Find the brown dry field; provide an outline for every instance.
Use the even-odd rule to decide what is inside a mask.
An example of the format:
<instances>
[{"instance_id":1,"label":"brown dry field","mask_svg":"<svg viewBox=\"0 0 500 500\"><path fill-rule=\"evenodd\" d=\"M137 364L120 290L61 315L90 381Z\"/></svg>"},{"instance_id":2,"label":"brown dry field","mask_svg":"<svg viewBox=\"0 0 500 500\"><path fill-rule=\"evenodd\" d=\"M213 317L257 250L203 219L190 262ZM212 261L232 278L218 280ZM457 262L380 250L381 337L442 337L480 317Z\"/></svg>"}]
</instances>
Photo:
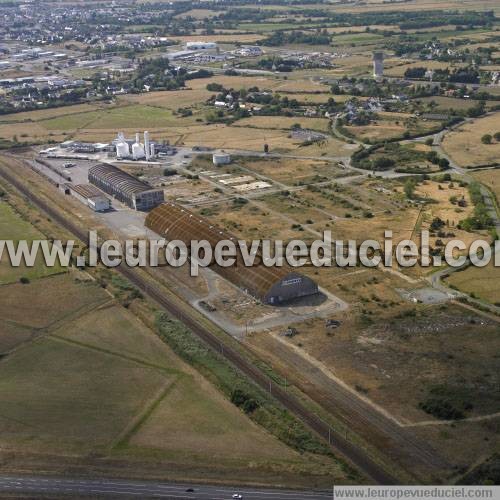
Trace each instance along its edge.
<instances>
[{"instance_id":1,"label":"brown dry field","mask_svg":"<svg viewBox=\"0 0 500 500\"><path fill-rule=\"evenodd\" d=\"M65 133L57 132L50 132L37 122L30 122L26 123L12 123L0 125L0 137L11 140L15 135L20 142L27 140L41 141L44 142L50 139L57 141L63 141L68 138Z\"/></svg>"},{"instance_id":2,"label":"brown dry field","mask_svg":"<svg viewBox=\"0 0 500 500\"><path fill-rule=\"evenodd\" d=\"M446 279L446 283L455 287L461 291L475 296L490 303L500 304L500 290L498 285L500 281L500 268L490 263L489 265L481 268L471 266L463 271L453 273Z\"/></svg>"},{"instance_id":3,"label":"brown dry field","mask_svg":"<svg viewBox=\"0 0 500 500\"><path fill-rule=\"evenodd\" d=\"M489 169L487 170L481 170L477 171L472 174L474 178L475 178L489 188L495 194L496 198L500 201L500 169L493 170Z\"/></svg>"},{"instance_id":4,"label":"brown dry field","mask_svg":"<svg viewBox=\"0 0 500 500\"><path fill-rule=\"evenodd\" d=\"M327 103L329 99L333 98L335 102L344 102L352 98L353 96L345 94L340 95L336 95L320 93L287 93L286 96L289 100L296 99L299 103L314 104L318 104ZM364 100L368 98L365 97L356 97L360 100ZM275 92L279 95L279 90Z\"/></svg>"},{"instance_id":5,"label":"brown dry field","mask_svg":"<svg viewBox=\"0 0 500 500\"><path fill-rule=\"evenodd\" d=\"M310 79L304 79L300 78L302 79L287 80L279 84L272 89L276 92L288 92L292 93L301 92L309 93L314 92L318 92L329 93L329 87L319 82L313 81ZM301 77L296 76L297 79Z\"/></svg>"},{"instance_id":6,"label":"brown dry field","mask_svg":"<svg viewBox=\"0 0 500 500\"><path fill-rule=\"evenodd\" d=\"M34 329L46 328L68 318L79 314L89 308L93 308L110 297L95 284L77 284L71 273L64 274L45 278L41 280L35 280L27 285L19 284L13 284L0 287L0 316L3 320Z\"/></svg>"},{"instance_id":7,"label":"brown dry field","mask_svg":"<svg viewBox=\"0 0 500 500\"><path fill-rule=\"evenodd\" d=\"M8 352L22 344L35 338L40 335L40 332L27 327L6 321L0 321L0 355Z\"/></svg>"},{"instance_id":8,"label":"brown dry field","mask_svg":"<svg viewBox=\"0 0 500 500\"><path fill-rule=\"evenodd\" d=\"M290 158L285 159L281 158L274 158L272 159L258 159L252 160L248 159L240 160L243 166L257 173L270 178L276 181L291 185L301 181L310 181L317 175L330 177L334 175L338 175L341 171L333 164L327 161L317 160Z\"/></svg>"},{"instance_id":9,"label":"brown dry field","mask_svg":"<svg viewBox=\"0 0 500 500\"><path fill-rule=\"evenodd\" d=\"M332 70L330 70L330 76L337 78L341 76L352 76L365 73L372 67L372 56L369 54L353 54L348 57L335 59L333 62L336 67ZM342 52L345 50L342 47Z\"/></svg>"},{"instance_id":10,"label":"brown dry field","mask_svg":"<svg viewBox=\"0 0 500 500\"><path fill-rule=\"evenodd\" d=\"M224 149L235 149L263 151L263 144L268 143L270 151L277 150L292 150L296 149L300 142L288 137L288 132L280 130L249 128L234 126L228 126L220 124L205 126L197 126L191 127L185 130L179 130L182 136L181 143L188 146L201 145Z\"/></svg>"},{"instance_id":11,"label":"brown dry field","mask_svg":"<svg viewBox=\"0 0 500 500\"><path fill-rule=\"evenodd\" d=\"M383 241L385 230L392 230L393 234L393 239L395 243L403 239L408 239L414 231L418 215L418 209L410 208L403 211L396 212L392 214L378 213L372 218L354 218L338 219L330 222L330 229L335 236L344 240L353 239L359 241L363 241L368 238ZM322 225L316 225L312 226L319 231L323 230Z\"/></svg>"},{"instance_id":12,"label":"brown dry field","mask_svg":"<svg viewBox=\"0 0 500 500\"><path fill-rule=\"evenodd\" d=\"M498 162L500 157L500 142L493 141L491 145L486 145L481 142L481 137L485 134L493 134L500 131L500 113L496 112L484 117L476 119L457 128L445 135L442 146L446 153L450 155L455 162L461 166L465 167Z\"/></svg>"},{"instance_id":13,"label":"brown dry field","mask_svg":"<svg viewBox=\"0 0 500 500\"><path fill-rule=\"evenodd\" d=\"M275 459L279 456L284 462L297 460L298 454L271 437L250 421L246 422L240 410L223 397L207 381L200 377L189 377L182 380L169 390L148 420L130 440L130 445L153 449L163 449L170 454L193 455L205 456L205 459L225 462L228 458L264 462Z\"/></svg>"},{"instance_id":14,"label":"brown dry field","mask_svg":"<svg viewBox=\"0 0 500 500\"><path fill-rule=\"evenodd\" d=\"M433 217L439 217L445 221L449 221L451 226L456 226L462 220L470 215L473 211L473 206L471 202L469 193L467 187L461 187L456 183L427 181L424 183L420 183L417 187L415 192L417 196L437 201L436 204L430 203L426 211ZM466 207L460 208L448 201L451 196L455 196L459 199L465 198L467 205Z\"/></svg>"},{"instance_id":15,"label":"brown dry field","mask_svg":"<svg viewBox=\"0 0 500 500\"><path fill-rule=\"evenodd\" d=\"M237 89L248 88L256 86L261 90L269 89L273 89L284 81L276 76L264 76L260 75L244 76L237 76L217 75L212 77L196 79L189 81L189 87L194 90L199 90L201 89L206 90L206 85L210 83L217 83L229 89L232 88Z\"/></svg>"},{"instance_id":16,"label":"brown dry field","mask_svg":"<svg viewBox=\"0 0 500 500\"><path fill-rule=\"evenodd\" d=\"M58 277L43 279L24 286L8 285L0 302L6 309L1 311L2 320L20 319L18 314L6 307L13 302L23 303L24 323L44 327L43 338L25 345L0 361L0 390L2 410L0 417L0 445L12 458L37 456L39 462L44 462L44 454L49 453L56 457L69 453L75 460L86 455L89 459L97 453L102 467L106 467L106 461L119 458L122 466L132 461L136 470L153 466L160 477L218 478L250 467L262 482L325 485L334 477L345 482L345 476L340 466L333 460L298 454L256 425L226 399L196 371L182 361L147 327L130 310L118 305L98 284L79 282L64 276L65 283ZM18 337L18 343L31 340L21 328L8 328L9 335ZM3 348L4 332L2 328L0 344Z\"/></svg>"},{"instance_id":17,"label":"brown dry field","mask_svg":"<svg viewBox=\"0 0 500 500\"><path fill-rule=\"evenodd\" d=\"M364 140L368 139L375 140L387 139L400 136L405 132L406 128L401 122L397 123L394 121L385 120L367 125L357 126L356 125L350 126L345 126L345 129L359 139Z\"/></svg>"},{"instance_id":18,"label":"brown dry field","mask_svg":"<svg viewBox=\"0 0 500 500\"><path fill-rule=\"evenodd\" d=\"M397 316L414 308L402 302L394 287L408 288L408 283L376 270L350 270L345 279L334 274L331 280L340 286L336 294L352 303L352 309L334 316L342 322L342 326L329 334L325 329L323 320L312 320L296 325L299 333L291 339L278 338L279 330L251 335L246 339L256 351L282 373L286 373L290 382L307 389L309 395L321 399L329 389L317 380L304 377L304 372L313 373L310 367L311 361L301 360L301 352L307 353L315 366L339 378L361 396L372 401L404 423L428 421L437 422L434 418L418 408L418 404L426 399L430 387L444 385L452 390L457 382L468 387L465 397L475 402L469 415L484 415L498 411L497 397L485 388L485 380L493 377L489 386L493 385L498 371L498 360L494 354L499 348L498 327L491 323L479 325L479 316L452 305L448 307L418 307L415 316ZM466 466L493 453L499 444L497 420L475 423L462 423L440 426L429 425L410 429L425 440L429 441L453 463ZM374 323L367 325L360 321L360 310L372 311ZM469 323L471 317L475 317L476 325ZM468 429L465 434L455 429ZM294 350L290 351L287 345L293 344Z\"/></svg>"},{"instance_id":19,"label":"brown dry field","mask_svg":"<svg viewBox=\"0 0 500 500\"><path fill-rule=\"evenodd\" d=\"M408 126L404 123L408 116L405 114L399 119L380 119L375 122L368 125L358 126L345 126L346 130L355 135L357 139L366 140L377 140L388 139L401 136L407 129L411 134L418 132L423 134L435 128L438 124L438 122L426 121L418 120L415 125Z\"/></svg>"},{"instance_id":20,"label":"brown dry field","mask_svg":"<svg viewBox=\"0 0 500 500\"><path fill-rule=\"evenodd\" d=\"M281 239L287 241L291 239L300 237L304 238L308 235L291 227L295 221L285 220L282 213L273 213L268 210L265 205L261 207L259 202L255 202L251 202L241 207L236 207L232 204L228 203L222 203L210 207L210 218L219 225L233 234L241 238L248 240L257 238L260 239ZM198 213L204 209L197 209Z\"/></svg>"},{"instance_id":21,"label":"brown dry field","mask_svg":"<svg viewBox=\"0 0 500 500\"><path fill-rule=\"evenodd\" d=\"M303 191L299 191L289 196L284 196L280 194L273 194L260 198L260 201L265 203L266 206L275 211L293 219L295 221L301 224L310 224L320 222L326 223L330 219L331 215L327 213L323 212L312 206L306 201L304 199L302 195Z\"/></svg>"},{"instance_id":22,"label":"brown dry field","mask_svg":"<svg viewBox=\"0 0 500 500\"><path fill-rule=\"evenodd\" d=\"M294 192L287 196L282 194L266 196L260 200L267 203L273 209L295 219L302 224L312 225L313 229L320 232L329 229L333 231L339 238L344 236L338 234L337 222L343 219L355 226L362 223L359 219L364 212L371 211L377 214L393 207L390 202L373 194L361 187L355 187L337 186L334 181L327 185L317 186L314 190L306 189ZM347 212L351 214L353 218L345 218Z\"/></svg>"},{"instance_id":23,"label":"brown dry field","mask_svg":"<svg viewBox=\"0 0 500 500\"><path fill-rule=\"evenodd\" d=\"M465 243L467 247L474 241L479 238L483 238L485 235L464 231L456 228L457 224L472 214L474 208L471 202L468 189L459 187L456 183L452 183L454 187L450 187L450 183L427 182L419 185L416 190L416 195L425 198L429 198L436 201L436 204L432 203L426 206L421 215L421 220L420 229L429 229L430 224L435 217L440 218L447 223L444 231L454 233L454 237L445 238L431 237L430 242L431 246L435 246L436 240L440 239L445 243L452 239L459 239ZM467 201L467 206L462 208L452 204L449 200L450 196L455 196L459 199L463 198ZM443 188L441 191L439 185Z\"/></svg>"},{"instance_id":24,"label":"brown dry field","mask_svg":"<svg viewBox=\"0 0 500 500\"><path fill-rule=\"evenodd\" d=\"M307 157L308 156L315 156L319 157L323 156L334 157L340 157L344 158L350 156L357 147L355 144L349 144L338 139L331 137L325 141L315 142L313 144L305 146L301 146L294 151L295 155Z\"/></svg>"},{"instance_id":25,"label":"brown dry field","mask_svg":"<svg viewBox=\"0 0 500 500\"><path fill-rule=\"evenodd\" d=\"M224 11L218 11L206 9L192 9L190 10L174 16L176 18L182 18L191 17L195 19L205 19L217 16Z\"/></svg>"},{"instance_id":26,"label":"brown dry field","mask_svg":"<svg viewBox=\"0 0 500 500\"><path fill-rule=\"evenodd\" d=\"M95 103L82 104L46 109L16 113L0 116L0 124L7 122L37 122L42 120L61 116L94 111L100 109L110 109L109 105Z\"/></svg>"},{"instance_id":27,"label":"brown dry field","mask_svg":"<svg viewBox=\"0 0 500 500\"><path fill-rule=\"evenodd\" d=\"M273 116L254 116L238 120L234 125L237 126L262 128L267 129L283 129L287 130L291 129L293 125L298 124L304 129L311 129L326 132L329 130L329 120L325 118L292 117Z\"/></svg>"},{"instance_id":28,"label":"brown dry field","mask_svg":"<svg viewBox=\"0 0 500 500\"><path fill-rule=\"evenodd\" d=\"M441 110L446 111L450 109L455 110L465 110L470 108L477 104L477 101L472 100L449 97L441 96L432 96L419 98L416 101L426 104L433 102L438 105L434 109L434 111Z\"/></svg>"},{"instance_id":29,"label":"brown dry field","mask_svg":"<svg viewBox=\"0 0 500 500\"><path fill-rule=\"evenodd\" d=\"M122 97L120 100L151 106L156 106L174 110L184 107L194 106L205 102L214 92L209 91L204 88L170 91L157 91L136 95L130 95Z\"/></svg>"}]
</instances>

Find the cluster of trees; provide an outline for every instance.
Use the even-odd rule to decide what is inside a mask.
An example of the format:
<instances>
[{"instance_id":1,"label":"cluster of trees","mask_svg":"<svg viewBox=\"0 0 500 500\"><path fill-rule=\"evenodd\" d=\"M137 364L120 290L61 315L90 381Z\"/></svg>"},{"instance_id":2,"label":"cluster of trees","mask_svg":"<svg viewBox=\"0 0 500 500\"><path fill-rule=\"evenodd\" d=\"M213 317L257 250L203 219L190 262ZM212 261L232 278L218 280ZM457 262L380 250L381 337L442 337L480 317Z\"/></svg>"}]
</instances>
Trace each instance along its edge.
<instances>
[{"instance_id":1,"label":"cluster of trees","mask_svg":"<svg viewBox=\"0 0 500 500\"><path fill-rule=\"evenodd\" d=\"M484 134L481 138L481 142L484 144L489 145L487 144L492 144L493 140L493 138L496 142L500 142L500 132L496 132L493 136L490 134Z\"/></svg>"},{"instance_id":2,"label":"cluster of trees","mask_svg":"<svg viewBox=\"0 0 500 500\"><path fill-rule=\"evenodd\" d=\"M401 164L404 172L404 166L420 161L428 161L439 166L440 170L446 170L450 168L450 164L448 160L439 156L434 150L426 154L422 152L407 148L394 141L393 143L385 143L381 145L375 145L368 148L361 148L354 153L352 157L352 162L353 166L370 170L379 171L389 170Z\"/></svg>"},{"instance_id":3,"label":"cluster of trees","mask_svg":"<svg viewBox=\"0 0 500 500\"><path fill-rule=\"evenodd\" d=\"M288 44L324 45L329 45L331 41L331 37L328 33L326 29L322 30L318 29L313 31L292 31L288 32L282 31L277 31L260 43L266 46L282 46Z\"/></svg>"},{"instance_id":4,"label":"cluster of trees","mask_svg":"<svg viewBox=\"0 0 500 500\"><path fill-rule=\"evenodd\" d=\"M480 79L480 75L478 71L470 66L466 68L455 68L452 72L447 68L434 70L432 80L440 82L463 83L479 83ZM404 74L405 78L416 79L423 79L427 71L427 67L413 67L406 70Z\"/></svg>"},{"instance_id":5,"label":"cluster of trees","mask_svg":"<svg viewBox=\"0 0 500 500\"><path fill-rule=\"evenodd\" d=\"M425 11L412 13L411 18L405 15L405 20L399 23L399 27L403 30L425 28L450 25L463 26L468 28L488 26L492 24L496 19L493 11L479 12L446 12Z\"/></svg>"},{"instance_id":6,"label":"cluster of trees","mask_svg":"<svg viewBox=\"0 0 500 500\"><path fill-rule=\"evenodd\" d=\"M427 160L436 165L438 165L441 170L447 170L450 168L450 164L449 160L443 157L440 157L436 151L429 151L426 156Z\"/></svg>"},{"instance_id":7,"label":"cluster of trees","mask_svg":"<svg viewBox=\"0 0 500 500\"><path fill-rule=\"evenodd\" d=\"M490 216L487 208L484 202L480 184L476 182L469 183L469 194L474 205L474 210L472 215L459 223L458 227L466 231L473 231L487 229L491 228L493 222Z\"/></svg>"}]
</instances>

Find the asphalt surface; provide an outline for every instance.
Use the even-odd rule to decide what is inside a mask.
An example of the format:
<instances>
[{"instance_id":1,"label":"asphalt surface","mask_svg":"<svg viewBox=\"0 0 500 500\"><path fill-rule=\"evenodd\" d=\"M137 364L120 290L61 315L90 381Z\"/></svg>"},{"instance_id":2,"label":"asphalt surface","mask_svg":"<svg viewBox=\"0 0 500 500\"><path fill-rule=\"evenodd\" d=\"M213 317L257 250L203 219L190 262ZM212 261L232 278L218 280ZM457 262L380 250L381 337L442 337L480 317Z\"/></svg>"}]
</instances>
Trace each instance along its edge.
<instances>
[{"instance_id":1,"label":"asphalt surface","mask_svg":"<svg viewBox=\"0 0 500 500\"><path fill-rule=\"evenodd\" d=\"M257 499L262 500L316 500L332 498L332 492L316 492L238 487L231 487L140 481L134 481L115 479L72 479L59 477L16 476L0 476L0 493L28 494L44 496L55 495L59 496L124 497L182 499L200 499L221 500L232 499L234 494L241 495L243 500Z\"/></svg>"}]
</instances>

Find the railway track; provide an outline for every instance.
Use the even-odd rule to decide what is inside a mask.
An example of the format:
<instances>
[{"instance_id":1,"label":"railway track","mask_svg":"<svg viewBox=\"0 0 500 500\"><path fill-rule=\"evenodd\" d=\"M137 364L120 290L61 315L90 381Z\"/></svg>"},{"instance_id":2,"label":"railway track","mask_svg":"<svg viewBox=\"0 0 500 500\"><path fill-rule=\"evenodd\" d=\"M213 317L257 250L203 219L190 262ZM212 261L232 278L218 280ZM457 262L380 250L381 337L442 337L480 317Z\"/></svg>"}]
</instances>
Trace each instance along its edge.
<instances>
[{"instance_id":1,"label":"railway track","mask_svg":"<svg viewBox=\"0 0 500 500\"><path fill-rule=\"evenodd\" d=\"M136 269L121 265L114 268L145 294L154 300L169 314L182 322L199 338L208 346L218 353L265 391L269 391L280 404L293 414L311 430L326 441L334 453L340 455L370 478L374 483L389 485L398 482L378 464L368 457L362 449L349 441L303 405L293 396L279 387L268 377L248 360L218 337L211 332L192 316L188 314L166 295L156 286L147 281ZM36 194L30 191L27 187L4 168L0 168L0 177L9 183L58 224L83 242L87 240L87 232L62 215ZM8 159L12 161L20 161L14 158Z\"/></svg>"}]
</instances>

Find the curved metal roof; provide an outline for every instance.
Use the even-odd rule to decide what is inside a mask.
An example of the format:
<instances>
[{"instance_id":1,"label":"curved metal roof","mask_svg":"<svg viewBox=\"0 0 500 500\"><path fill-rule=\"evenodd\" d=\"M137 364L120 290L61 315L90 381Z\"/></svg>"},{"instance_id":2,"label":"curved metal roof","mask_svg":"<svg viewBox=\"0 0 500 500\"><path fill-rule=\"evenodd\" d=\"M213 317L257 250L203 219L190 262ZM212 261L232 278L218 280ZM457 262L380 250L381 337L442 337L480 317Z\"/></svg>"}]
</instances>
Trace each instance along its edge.
<instances>
[{"instance_id":1,"label":"curved metal roof","mask_svg":"<svg viewBox=\"0 0 500 500\"><path fill-rule=\"evenodd\" d=\"M137 194L154 189L152 187L120 169L112 165L106 164L99 164L89 169L89 175L93 175L97 176L102 180L114 186L118 190L128 195Z\"/></svg>"},{"instance_id":2,"label":"curved metal roof","mask_svg":"<svg viewBox=\"0 0 500 500\"><path fill-rule=\"evenodd\" d=\"M249 267L244 265L244 261L238 245L238 238L217 226L209 220L190 211L174 203L168 202L158 206L147 215L145 225L162 237L170 241L177 240L183 241L189 249L191 240L207 240L213 249L220 240L231 240L235 242L237 249L236 263L229 267L220 266L214 262L210 267L222 276L259 299L264 300L273 286L291 275L300 276L293 268L287 266L277 267L268 267L261 263L260 253L256 259L253 266Z\"/></svg>"}]
</instances>

